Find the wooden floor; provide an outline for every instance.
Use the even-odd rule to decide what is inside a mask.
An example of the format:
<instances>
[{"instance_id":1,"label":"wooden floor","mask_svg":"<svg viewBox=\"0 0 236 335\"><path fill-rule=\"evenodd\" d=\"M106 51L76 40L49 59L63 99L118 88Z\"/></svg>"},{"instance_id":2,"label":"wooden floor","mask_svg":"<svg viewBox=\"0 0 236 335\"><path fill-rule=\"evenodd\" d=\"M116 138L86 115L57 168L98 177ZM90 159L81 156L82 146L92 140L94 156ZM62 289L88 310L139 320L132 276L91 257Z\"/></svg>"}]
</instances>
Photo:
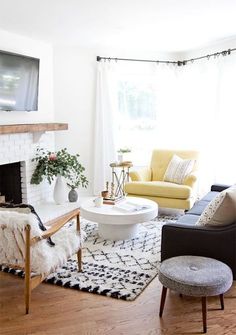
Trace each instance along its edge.
<instances>
[{"instance_id":1,"label":"wooden floor","mask_svg":"<svg viewBox=\"0 0 236 335\"><path fill-rule=\"evenodd\" d=\"M166 334L170 335L183 334L202 334L201 306L200 299L187 297L180 298L175 292L168 292L165 309L162 320L158 316L161 287L156 277L134 302L128 302L65 288L43 283L34 290L32 295L31 310L29 315L24 315L23 288L23 280L12 275L0 273L0 335L6 335L10 334L23 335L35 334L40 335L95 335L114 335L122 334L133 335L149 335ZM225 311L219 310L220 304L218 298L209 298L208 327L208 334L217 335L236 334L236 281L234 287L225 295Z\"/></svg>"}]
</instances>

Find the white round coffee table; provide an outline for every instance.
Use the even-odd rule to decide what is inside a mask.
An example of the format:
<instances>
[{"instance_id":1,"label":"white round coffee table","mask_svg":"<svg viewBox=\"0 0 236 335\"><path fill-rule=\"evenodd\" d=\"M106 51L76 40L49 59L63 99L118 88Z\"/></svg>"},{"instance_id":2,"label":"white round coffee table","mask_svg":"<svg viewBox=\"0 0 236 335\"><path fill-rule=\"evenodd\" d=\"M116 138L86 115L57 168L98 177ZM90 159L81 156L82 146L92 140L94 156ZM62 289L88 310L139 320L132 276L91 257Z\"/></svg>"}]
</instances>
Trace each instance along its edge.
<instances>
[{"instance_id":1,"label":"white round coffee table","mask_svg":"<svg viewBox=\"0 0 236 335\"><path fill-rule=\"evenodd\" d=\"M114 240L121 240L130 239L136 236L138 232L138 224L154 219L158 214L158 205L153 201L147 199L141 198L132 197L128 197L124 200L123 200L116 205L112 205L104 204L100 207L95 207L93 200L90 200L82 204L80 209L82 217L88 220L95 222L99 224L99 235L105 239ZM117 208L125 203L130 207L135 207L135 205L145 207L138 210L128 212L123 209Z\"/></svg>"}]
</instances>

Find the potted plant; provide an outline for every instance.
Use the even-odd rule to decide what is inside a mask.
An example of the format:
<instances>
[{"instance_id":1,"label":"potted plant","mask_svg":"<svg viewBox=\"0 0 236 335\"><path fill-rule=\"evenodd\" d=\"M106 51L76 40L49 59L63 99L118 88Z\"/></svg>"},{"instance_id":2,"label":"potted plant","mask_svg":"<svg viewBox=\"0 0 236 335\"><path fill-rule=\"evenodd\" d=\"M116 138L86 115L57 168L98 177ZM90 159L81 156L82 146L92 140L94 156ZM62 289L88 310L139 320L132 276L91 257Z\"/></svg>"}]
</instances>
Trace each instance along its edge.
<instances>
[{"instance_id":1,"label":"potted plant","mask_svg":"<svg viewBox=\"0 0 236 335\"><path fill-rule=\"evenodd\" d=\"M88 182L86 178L81 172L85 170L84 169L81 165L80 171L79 173L75 171L71 174L69 178L69 183L67 180L67 184L70 188L69 195L68 193L68 198L70 202L76 202L78 199L78 194L76 190L79 186L85 187L86 188L88 184Z\"/></svg>"},{"instance_id":2,"label":"potted plant","mask_svg":"<svg viewBox=\"0 0 236 335\"><path fill-rule=\"evenodd\" d=\"M36 166L31 178L31 184L39 184L46 178L50 185L55 178L57 178L54 189L54 198L55 202L59 204L65 202L67 196L64 185L62 177L68 180L68 184L73 185L75 188L81 185L83 187L87 187L88 183L86 178L83 173L85 169L79 162L80 154L73 155L69 153L66 148L60 150L56 152L52 152L41 148L37 148L36 155L32 160L36 162Z\"/></svg>"},{"instance_id":3,"label":"potted plant","mask_svg":"<svg viewBox=\"0 0 236 335\"><path fill-rule=\"evenodd\" d=\"M130 153L131 151L131 149L127 147L123 147L125 148L121 148L117 151L118 153L118 159L119 163L122 163L124 159L124 154Z\"/></svg>"}]
</instances>

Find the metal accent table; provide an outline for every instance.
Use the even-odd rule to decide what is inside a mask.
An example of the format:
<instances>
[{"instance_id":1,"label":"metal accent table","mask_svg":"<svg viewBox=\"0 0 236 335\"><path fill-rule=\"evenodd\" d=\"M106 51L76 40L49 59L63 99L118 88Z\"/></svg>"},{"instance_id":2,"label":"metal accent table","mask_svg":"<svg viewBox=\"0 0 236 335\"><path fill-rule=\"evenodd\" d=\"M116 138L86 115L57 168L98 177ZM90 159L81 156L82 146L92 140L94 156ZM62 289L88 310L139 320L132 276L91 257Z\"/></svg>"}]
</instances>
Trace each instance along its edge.
<instances>
[{"instance_id":1,"label":"metal accent table","mask_svg":"<svg viewBox=\"0 0 236 335\"><path fill-rule=\"evenodd\" d=\"M118 163L117 162L111 163L110 166L112 169L112 184L115 185L115 189L114 194L115 197L120 197L125 196L124 186L126 181L128 182L129 180L129 171L132 166L133 166L132 162L128 161L124 162Z\"/></svg>"}]
</instances>

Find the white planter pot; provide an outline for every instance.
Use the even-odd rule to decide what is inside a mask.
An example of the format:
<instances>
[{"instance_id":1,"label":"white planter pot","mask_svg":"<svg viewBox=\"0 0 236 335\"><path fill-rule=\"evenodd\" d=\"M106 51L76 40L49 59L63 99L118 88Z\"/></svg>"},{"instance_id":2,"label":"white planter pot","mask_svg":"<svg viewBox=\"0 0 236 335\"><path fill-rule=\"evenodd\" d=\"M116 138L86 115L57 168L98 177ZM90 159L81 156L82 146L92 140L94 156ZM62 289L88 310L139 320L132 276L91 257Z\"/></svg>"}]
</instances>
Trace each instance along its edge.
<instances>
[{"instance_id":1,"label":"white planter pot","mask_svg":"<svg viewBox=\"0 0 236 335\"><path fill-rule=\"evenodd\" d=\"M53 196L55 203L60 205L65 203L67 199L67 191L65 183L62 176L58 174L54 188Z\"/></svg>"}]
</instances>

